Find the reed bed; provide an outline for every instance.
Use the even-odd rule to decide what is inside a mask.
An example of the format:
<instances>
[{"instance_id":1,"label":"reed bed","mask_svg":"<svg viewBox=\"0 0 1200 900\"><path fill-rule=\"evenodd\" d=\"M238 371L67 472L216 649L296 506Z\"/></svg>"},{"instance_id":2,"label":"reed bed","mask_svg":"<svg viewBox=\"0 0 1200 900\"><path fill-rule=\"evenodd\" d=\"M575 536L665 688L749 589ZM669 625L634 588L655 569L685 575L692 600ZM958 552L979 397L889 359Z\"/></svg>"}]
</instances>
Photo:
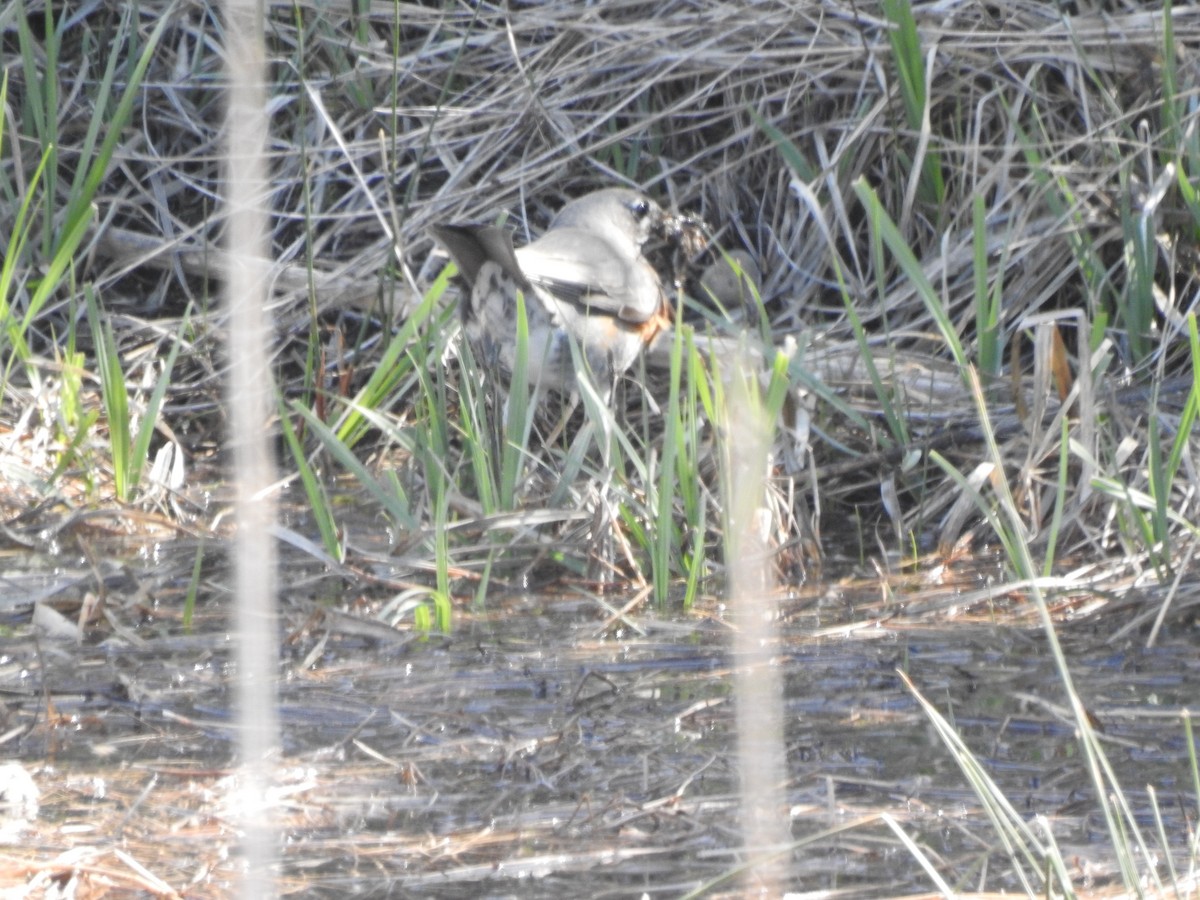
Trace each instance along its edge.
<instances>
[{"instance_id":1,"label":"reed bed","mask_svg":"<svg viewBox=\"0 0 1200 900\"><path fill-rule=\"evenodd\" d=\"M1154 641L1164 625L1194 616L1195 421L1200 395L1200 337L1195 322L1200 154L1196 125L1200 11L1140 4L760 2L613 2L591 5L365 4L269 6L272 311L280 457L294 504L280 536L373 617L424 633L449 631L466 601L481 615L529 585L624 597L608 625L649 596L674 609L722 595L739 438L726 411L731 395L769 422L765 492L753 515L784 609L822 575L876 572L884 601L861 609L863 621L997 620L1045 625L1098 794L1120 796L1053 636L1051 621L1109 610L1116 635ZM98 529L150 545L166 535L226 536L219 468L229 437L222 395L228 322L216 298L225 279L224 22L210 2L87 3L73 10L26 0L1 10L0 261L0 505L9 539L29 550L56 553L65 535L86 545ZM709 224L714 247L751 252L764 274L759 298L727 310L702 301L683 278L675 333L652 348L606 407L585 395L568 418L556 398L506 392L463 346L446 262L428 236L435 222L503 219L522 242L536 236L566 199L612 184L632 185ZM1013 852L1019 883L1052 893L1074 878L1030 830L996 800L995 826L1033 850ZM994 791L931 705L926 711L986 806ZM948 596L925 587L975 572L981 560L998 572ZM1103 812L1113 834L1137 818L1118 802ZM187 590L186 622L207 564L202 546ZM1136 852L1118 858L1125 887L1138 883ZM119 877L146 890L164 890L129 866Z\"/></svg>"}]
</instances>

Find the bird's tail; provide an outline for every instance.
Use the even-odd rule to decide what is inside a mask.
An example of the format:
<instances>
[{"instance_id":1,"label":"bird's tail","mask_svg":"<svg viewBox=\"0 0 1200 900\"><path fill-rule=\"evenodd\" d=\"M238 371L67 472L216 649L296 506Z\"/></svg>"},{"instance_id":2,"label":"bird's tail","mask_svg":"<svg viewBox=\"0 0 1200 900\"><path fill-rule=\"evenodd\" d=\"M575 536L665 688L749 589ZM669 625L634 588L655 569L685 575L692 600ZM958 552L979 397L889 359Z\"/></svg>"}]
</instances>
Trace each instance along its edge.
<instances>
[{"instance_id":1,"label":"bird's tail","mask_svg":"<svg viewBox=\"0 0 1200 900\"><path fill-rule=\"evenodd\" d=\"M494 226L480 225L448 225L431 226L430 232L435 239L444 246L458 267L460 273L469 285L473 286L484 263L490 261L496 264L524 290L530 290L530 283L522 271L516 258L511 234L508 230Z\"/></svg>"}]
</instances>

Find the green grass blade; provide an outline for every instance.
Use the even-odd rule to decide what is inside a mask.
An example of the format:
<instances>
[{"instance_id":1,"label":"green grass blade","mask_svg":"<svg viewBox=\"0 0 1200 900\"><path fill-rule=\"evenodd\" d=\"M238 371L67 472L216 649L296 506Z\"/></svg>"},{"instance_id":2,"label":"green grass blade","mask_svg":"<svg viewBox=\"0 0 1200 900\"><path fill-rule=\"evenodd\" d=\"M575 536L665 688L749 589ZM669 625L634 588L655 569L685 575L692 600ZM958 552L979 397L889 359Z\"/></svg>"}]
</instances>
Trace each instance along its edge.
<instances>
[{"instance_id":1,"label":"green grass blade","mask_svg":"<svg viewBox=\"0 0 1200 900\"><path fill-rule=\"evenodd\" d=\"M968 358L944 304L927 277L916 256L906 243L899 229L883 207L875 190L861 178L853 184L855 191L868 214L873 233L878 234L889 250L935 322L947 347L958 365L965 371L968 366Z\"/></svg>"},{"instance_id":2,"label":"green grass blade","mask_svg":"<svg viewBox=\"0 0 1200 900\"><path fill-rule=\"evenodd\" d=\"M523 461L527 455L528 439L532 425L532 397L528 386L529 330L525 299L522 291L517 291L516 348L515 357L507 399L500 453L499 503L502 509L509 510L514 509Z\"/></svg>"},{"instance_id":3,"label":"green grass blade","mask_svg":"<svg viewBox=\"0 0 1200 900\"><path fill-rule=\"evenodd\" d=\"M303 446L292 424L284 399L280 394L278 401L281 430L286 443L289 448L307 498L309 507L317 526L325 552L339 563L345 561L345 549L341 542L328 495L305 454Z\"/></svg>"},{"instance_id":4,"label":"green grass blade","mask_svg":"<svg viewBox=\"0 0 1200 900\"><path fill-rule=\"evenodd\" d=\"M109 432L109 449L112 462L115 494L120 501L128 500L131 487L129 476L132 453L127 391L116 340L109 320L101 311L93 290L89 287L85 291L89 321L95 346L97 374L100 380L103 401Z\"/></svg>"}]
</instances>

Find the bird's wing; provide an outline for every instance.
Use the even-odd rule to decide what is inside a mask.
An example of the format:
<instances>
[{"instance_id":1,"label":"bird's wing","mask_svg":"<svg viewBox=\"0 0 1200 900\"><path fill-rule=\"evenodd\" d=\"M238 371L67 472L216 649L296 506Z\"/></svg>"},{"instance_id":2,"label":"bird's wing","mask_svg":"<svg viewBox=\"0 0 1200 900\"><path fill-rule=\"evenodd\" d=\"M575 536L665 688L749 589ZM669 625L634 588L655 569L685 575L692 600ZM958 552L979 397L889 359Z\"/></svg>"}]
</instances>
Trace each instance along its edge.
<instances>
[{"instance_id":1,"label":"bird's wing","mask_svg":"<svg viewBox=\"0 0 1200 900\"><path fill-rule=\"evenodd\" d=\"M652 269L640 254L632 257L619 251L603 239L584 229L561 227L552 229L535 242L516 251L516 259L528 280L541 287L558 299L595 311L607 312L629 322L646 322L655 314L661 304L661 286Z\"/></svg>"}]
</instances>

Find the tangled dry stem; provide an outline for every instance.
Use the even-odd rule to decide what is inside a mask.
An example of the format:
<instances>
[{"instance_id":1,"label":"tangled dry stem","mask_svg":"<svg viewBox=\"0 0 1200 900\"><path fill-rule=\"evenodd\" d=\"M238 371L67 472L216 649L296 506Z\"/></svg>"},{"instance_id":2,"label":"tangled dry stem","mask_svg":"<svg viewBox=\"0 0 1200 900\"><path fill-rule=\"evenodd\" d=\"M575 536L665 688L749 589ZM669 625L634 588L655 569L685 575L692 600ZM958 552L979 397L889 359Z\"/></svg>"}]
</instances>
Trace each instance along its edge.
<instances>
[{"instance_id":1,"label":"tangled dry stem","mask_svg":"<svg viewBox=\"0 0 1200 900\"><path fill-rule=\"evenodd\" d=\"M974 431L974 402L911 278L873 245L871 223L852 187L861 180L875 189L943 303L956 333L971 347L978 291L1003 292L1001 330L1012 353L993 392L1007 469L1033 536L1046 527L1052 463L1064 415L1089 459L1116 459L1115 448L1145 425L1117 388L1133 364L1114 343L1105 362L1082 358L1088 328L1124 288L1122 211L1135 207L1159 175L1154 162L1194 121L1171 123L1164 112L1162 16L1132 3L1066 17L1049 3L915 4L914 14L925 61L926 116L914 127L906 116L891 25L876 3L668 2L653 5L626 0L598 5L387 4L362 17L328 7L271 8L275 288L280 357L285 366L301 358L315 322L379 312L402 320L443 264L427 234L435 221L507 217L522 239L534 236L564 199L608 183L634 184L712 223L723 246L747 248L761 261L768 332L775 345L798 339L797 367L807 373L778 458L795 461L780 496L804 486L817 510L854 505L867 521L895 519L901 532L932 534L943 549L960 540L973 521L945 517L959 496L953 483L900 465L911 449L939 447L965 472L983 457ZM222 319L208 301L222 267L221 20L207 3L140 5L139 32L162 14L173 18L98 204L98 220L81 275L96 285L126 344L167 340L186 300L205 310L175 395L199 418L212 413ZM1173 191L1151 216L1164 261L1158 284L1169 308L1154 360L1161 375L1183 371L1171 338L1195 286L1189 243L1174 240L1187 213ZM1076 547L1120 545L1085 465L1074 468L1067 520ZM90 76L85 49L117 21L118 10L94 5L69 31L60 65ZM1194 94L1200 13L1176 8L1173 21L1180 97ZM1050 335L1066 332L1078 378L1052 400ZM59 106L60 160L67 164L88 121L86 103ZM872 368L912 428L906 445L881 440L884 415ZM986 267L978 272L973 220L981 201ZM782 503L777 539L792 542L795 509ZM944 190L931 198L921 176L935 158ZM867 355L855 339L846 298L871 336ZM379 344L360 343L358 371L368 369ZM1136 488L1143 459L1135 453L1124 470ZM897 509L879 500L881 487L896 491ZM1087 271L1083 259L1109 263L1105 271Z\"/></svg>"}]
</instances>

